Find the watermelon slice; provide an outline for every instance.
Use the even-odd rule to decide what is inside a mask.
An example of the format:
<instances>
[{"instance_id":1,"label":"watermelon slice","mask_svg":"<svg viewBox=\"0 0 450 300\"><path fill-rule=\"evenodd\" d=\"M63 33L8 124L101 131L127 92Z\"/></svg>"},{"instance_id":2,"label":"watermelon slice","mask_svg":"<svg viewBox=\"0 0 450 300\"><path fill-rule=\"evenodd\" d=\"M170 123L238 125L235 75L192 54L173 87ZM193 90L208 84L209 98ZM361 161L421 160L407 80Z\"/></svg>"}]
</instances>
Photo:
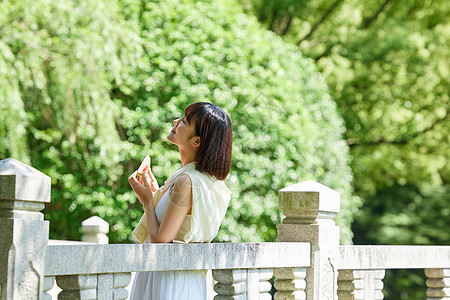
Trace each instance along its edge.
<instances>
[{"instance_id":1,"label":"watermelon slice","mask_svg":"<svg viewBox=\"0 0 450 300\"><path fill-rule=\"evenodd\" d=\"M148 154L147 154L141 164L137 171L137 175L140 176L149 170L150 166L150 158Z\"/></svg>"}]
</instances>

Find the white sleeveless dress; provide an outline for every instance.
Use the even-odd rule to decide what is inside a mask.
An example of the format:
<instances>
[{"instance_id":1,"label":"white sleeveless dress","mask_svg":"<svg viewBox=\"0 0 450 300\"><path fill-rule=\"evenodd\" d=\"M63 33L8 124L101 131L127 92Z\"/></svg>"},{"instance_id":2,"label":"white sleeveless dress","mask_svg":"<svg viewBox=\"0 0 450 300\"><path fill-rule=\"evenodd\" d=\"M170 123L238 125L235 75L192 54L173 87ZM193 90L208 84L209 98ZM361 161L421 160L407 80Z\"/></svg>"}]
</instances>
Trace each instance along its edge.
<instances>
[{"instance_id":1,"label":"white sleeveless dress","mask_svg":"<svg viewBox=\"0 0 450 300\"><path fill-rule=\"evenodd\" d=\"M161 271L159 272L138 272L136 275L131 293L130 299L135 300L153 299L155 300L178 299L184 299L201 300L206 299L206 271ZM158 222L161 223L165 211L170 197L171 189L163 195L155 208L155 212Z\"/></svg>"},{"instance_id":2,"label":"white sleeveless dress","mask_svg":"<svg viewBox=\"0 0 450 300\"><path fill-rule=\"evenodd\" d=\"M204 242L210 242L216 236L221 222L225 214L230 198L231 193L222 181L216 180L210 176L195 170L195 163L191 163L182 168L180 173L188 175L191 178L193 202L191 215L187 216L174 241L181 243ZM197 270L195 271L174 271L140 272L136 274L129 300L202 300L206 299L206 270ZM171 186L165 194L160 199L155 208L155 212L158 222L161 223L163 217L169 200L172 189Z\"/></svg>"}]
</instances>

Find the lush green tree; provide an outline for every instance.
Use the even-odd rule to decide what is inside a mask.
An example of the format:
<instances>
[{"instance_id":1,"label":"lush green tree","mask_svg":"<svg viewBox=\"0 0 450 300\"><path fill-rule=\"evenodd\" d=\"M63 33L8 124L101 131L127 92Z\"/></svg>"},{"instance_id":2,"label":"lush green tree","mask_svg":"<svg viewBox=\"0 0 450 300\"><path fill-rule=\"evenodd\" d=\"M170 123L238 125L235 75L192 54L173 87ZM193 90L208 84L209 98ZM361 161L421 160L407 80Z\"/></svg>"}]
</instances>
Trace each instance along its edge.
<instances>
[{"instance_id":1,"label":"lush green tree","mask_svg":"<svg viewBox=\"0 0 450 300\"><path fill-rule=\"evenodd\" d=\"M449 181L448 148L450 70L448 63L450 59L450 6L447 1L346 1L338 0L332 3L325 1L304 2L300 1L254 1L245 2L247 8L259 16L259 20L278 34L285 36L285 40L295 43L303 54L314 59L324 75L346 123L347 130L345 135L353 157L352 167L355 174L355 187L358 194L365 197L381 189L395 185L416 184L441 184Z\"/></svg>"},{"instance_id":2,"label":"lush green tree","mask_svg":"<svg viewBox=\"0 0 450 300\"><path fill-rule=\"evenodd\" d=\"M417 186L407 184L403 186L394 186L388 189L383 190L372 196L366 199L365 209L358 212L358 222L357 226L352 226L355 233L355 243L362 244L372 241L376 241L380 244L393 244L398 245L411 244L450 245L450 231L441 229L447 227L450 210L448 203L449 185L438 187L440 188L432 187L421 188Z\"/></svg>"},{"instance_id":3,"label":"lush green tree","mask_svg":"<svg viewBox=\"0 0 450 300\"><path fill-rule=\"evenodd\" d=\"M353 226L356 243L373 244L449 244L448 232L450 211L444 208L440 210L439 223L428 223L436 218L436 213L432 208L440 207L448 201L448 194L440 192L448 187L450 181L449 154L449 129L450 53L450 4L446 1L393 1L389 0L373 1L339 0L331 1L250 0L244 2L244 9L256 15L265 26L296 46L304 55L314 59L324 76L346 124L345 138L351 149L355 193L365 199L363 207L355 216L356 221ZM386 280L389 299L419 299L414 289L403 288L409 283L397 281L403 294L394 294L390 289L390 273ZM415 274L408 282L424 282Z\"/></svg>"},{"instance_id":4,"label":"lush green tree","mask_svg":"<svg viewBox=\"0 0 450 300\"><path fill-rule=\"evenodd\" d=\"M147 3L144 8L129 1L123 2L129 18L140 25L148 66L139 81L145 84L135 94L125 98L121 92L115 94L133 112L138 110L140 115L123 125L128 139L164 142L168 125L155 128L155 123L162 119L166 122L181 115L180 108L193 101L211 101L223 107L230 113L234 128L234 143L232 171L227 182L233 192L232 202L218 238L225 241L275 240L275 225L279 220L276 191L286 185L311 178L342 191L344 208L357 203L350 193L349 181L352 177L347 166L347 148L340 138L343 128L327 90L312 61L304 58L291 46L283 42L273 34L261 29L256 20L243 14L234 1L163 1ZM155 173L167 176L170 172L165 170L166 151L172 147L157 148L155 142L145 145L145 151L150 151L156 166ZM341 219L344 240L350 241L349 227L351 213L346 213ZM151 119L138 126L137 120L150 115ZM178 165L176 155L169 158L172 164ZM125 109L122 119L127 119Z\"/></svg>"},{"instance_id":5,"label":"lush green tree","mask_svg":"<svg viewBox=\"0 0 450 300\"><path fill-rule=\"evenodd\" d=\"M218 237L218 241L249 241L274 240L276 235L275 225L280 222L280 213L277 208L277 191L287 185L309 179L314 179L341 192L344 213L339 220L345 242L350 240L351 209L358 204L358 199L351 195L348 147L342 139L344 127L324 81L311 59L304 58L294 47L261 27L255 18L246 16L237 2L229 1L158 1L148 2L125 0L107 6L101 1L63 1L59 2L22 0L20 6L4 4L1 10L9 19L0 25L0 30L10 30L10 40L2 39L3 46L10 52L9 60L3 59L15 73L5 91L17 85L16 94L22 105L15 110L23 118L23 134L19 135L11 130L13 122L8 119L2 128L1 157L28 158L31 164L53 178L52 203L46 209L46 215L50 218L53 236L76 238L79 222L93 214L106 219L112 227L110 237L113 242L127 241L142 212L127 182L127 178L147 153L151 155L154 172L161 184L174 171L181 166L176 148L165 140L173 119L179 117L188 104L198 101L210 101L224 108L230 114L234 129L233 166L227 182L233 193L231 205ZM11 149L5 138L21 142ZM18 74L29 73L28 86ZM1 100L8 107L13 107L9 96ZM29 64L25 53L34 59L34 64ZM35 35L35 40L28 40L26 34ZM24 152L22 157L13 149ZM1 117L11 118L1 111ZM18 26L14 21L24 19Z\"/></svg>"},{"instance_id":6,"label":"lush green tree","mask_svg":"<svg viewBox=\"0 0 450 300\"><path fill-rule=\"evenodd\" d=\"M130 161L130 156L126 154L133 145L121 142L115 126L115 119L120 108L111 100L110 91L112 87L126 81L130 69L135 69L142 52L139 36L120 15L114 3L99 1L38 1L0 2L0 118L0 158L12 157L32 165L52 177L52 202L45 208L45 216L51 220L51 237L77 239L79 235L80 222L95 213L107 219L120 217L128 205L118 197L123 191L120 187L125 162ZM112 240L121 239L117 235L113 235Z\"/></svg>"}]
</instances>

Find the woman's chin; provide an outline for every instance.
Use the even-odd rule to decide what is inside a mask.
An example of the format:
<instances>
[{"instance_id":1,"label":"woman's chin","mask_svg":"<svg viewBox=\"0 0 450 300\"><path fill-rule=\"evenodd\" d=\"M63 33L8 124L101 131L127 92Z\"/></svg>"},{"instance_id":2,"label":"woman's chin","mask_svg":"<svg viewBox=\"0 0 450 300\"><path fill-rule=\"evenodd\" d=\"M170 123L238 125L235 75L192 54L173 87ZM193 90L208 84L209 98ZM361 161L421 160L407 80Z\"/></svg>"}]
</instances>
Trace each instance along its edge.
<instances>
[{"instance_id":1,"label":"woman's chin","mask_svg":"<svg viewBox=\"0 0 450 300\"><path fill-rule=\"evenodd\" d=\"M167 138L168 141L173 144L176 144L173 138L173 134L171 133L169 133L166 138Z\"/></svg>"}]
</instances>

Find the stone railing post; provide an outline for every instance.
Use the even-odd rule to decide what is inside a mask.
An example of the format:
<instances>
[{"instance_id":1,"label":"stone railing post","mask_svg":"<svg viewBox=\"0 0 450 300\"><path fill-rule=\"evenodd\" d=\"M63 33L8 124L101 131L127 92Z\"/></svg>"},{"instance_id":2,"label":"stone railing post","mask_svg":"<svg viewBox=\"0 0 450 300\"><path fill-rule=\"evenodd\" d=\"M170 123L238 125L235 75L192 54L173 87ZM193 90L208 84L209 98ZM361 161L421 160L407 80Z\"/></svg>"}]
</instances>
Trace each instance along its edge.
<instances>
[{"instance_id":1,"label":"stone railing post","mask_svg":"<svg viewBox=\"0 0 450 300\"><path fill-rule=\"evenodd\" d=\"M300 290L305 288L301 286L302 276L296 274L295 270L291 270L292 276L287 276L288 269L283 272L274 272L276 281L283 281L283 291L274 295L276 299L309 299L313 300L326 299L337 299L337 267L335 261L338 252L339 242L339 228L332 220L340 210L340 197L339 193L325 186L314 181L306 181L282 189L279 193L279 207L286 217L277 228L279 242L309 242L311 246L311 264L306 273L306 298ZM292 278L291 290L287 290L286 278ZM277 274L283 274L282 278L277 278Z\"/></svg>"},{"instance_id":2,"label":"stone railing post","mask_svg":"<svg viewBox=\"0 0 450 300\"><path fill-rule=\"evenodd\" d=\"M440 299L450 299L450 269L441 268L439 269L425 269L425 273L428 278L426 282L427 290L426 294L429 300Z\"/></svg>"},{"instance_id":3,"label":"stone railing post","mask_svg":"<svg viewBox=\"0 0 450 300\"><path fill-rule=\"evenodd\" d=\"M44 285L44 272L46 248L48 243L49 223L43 219L43 214L39 212L44 208L44 203L50 202L51 179L46 175L31 167L14 159L9 159L0 160L0 266L0 299L41 299Z\"/></svg>"},{"instance_id":4,"label":"stone railing post","mask_svg":"<svg viewBox=\"0 0 450 300\"><path fill-rule=\"evenodd\" d=\"M99 217L94 216L87 219L82 222L82 227L81 229L83 233L82 237L82 241L100 244L108 244L109 240L107 234L109 231L109 224L105 221Z\"/></svg>"}]
</instances>

